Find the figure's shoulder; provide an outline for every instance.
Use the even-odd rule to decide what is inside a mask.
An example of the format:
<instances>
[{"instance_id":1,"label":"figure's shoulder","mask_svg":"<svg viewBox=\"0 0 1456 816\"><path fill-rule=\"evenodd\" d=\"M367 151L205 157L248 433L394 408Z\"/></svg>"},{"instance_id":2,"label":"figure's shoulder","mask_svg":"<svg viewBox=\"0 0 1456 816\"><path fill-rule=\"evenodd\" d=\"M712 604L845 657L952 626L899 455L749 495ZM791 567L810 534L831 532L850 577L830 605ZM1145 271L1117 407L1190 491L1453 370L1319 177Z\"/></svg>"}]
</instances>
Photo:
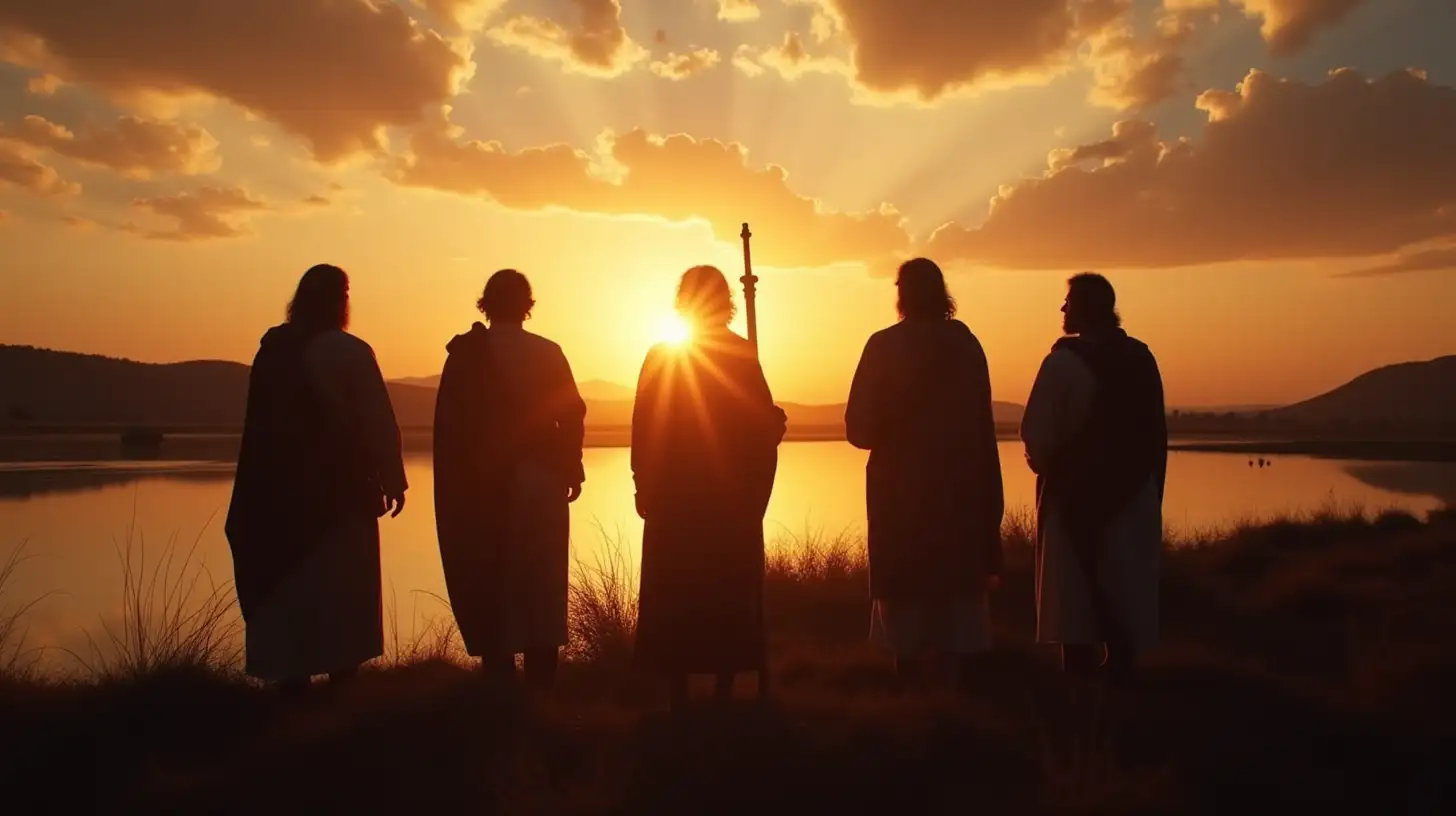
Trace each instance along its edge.
<instances>
[{"instance_id":1,"label":"figure's shoulder","mask_svg":"<svg viewBox=\"0 0 1456 816\"><path fill-rule=\"evenodd\" d=\"M344 360L372 361L376 358L372 346L360 337L344 330L329 330L319 334L310 343L309 353L329 358Z\"/></svg>"},{"instance_id":2,"label":"figure's shoulder","mask_svg":"<svg viewBox=\"0 0 1456 816\"><path fill-rule=\"evenodd\" d=\"M672 354L676 350L673 345L666 343L657 343L649 347L644 359L644 368L655 368L660 367L668 355Z\"/></svg>"},{"instance_id":3,"label":"figure's shoulder","mask_svg":"<svg viewBox=\"0 0 1456 816\"><path fill-rule=\"evenodd\" d=\"M525 332L525 336L534 348L543 353L547 353L559 356L564 356L564 351L559 343L541 335L529 332Z\"/></svg>"},{"instance_id":4,"label":"figure's shoulder","mask_svg":"<svg viewBox=\"0 0 1456 816\"><path fill-rule=\"evenodd\" d=\"M982 346L979 338L967 324L957 318L952 318L946 321L946 331L959 342L979 350Z\"/></svg>"},{"instance_id":5,"label":"figure's shoulder","mask_svg":"<svg viewBox=\"0 0 1456 816\"><path fill-rule=\"evenodd\" d=\"M1057 340L1043 359L1041 370L1047 376L1076 376L1084 374L1091 377L1091 369L1083 356L1083 348L1079 339L1073 335Z\"/></svg>"},{"instance_id":6,"label":"figure's shoulder","mask_svg":"<svg viewBox=\"0 0 1456 816\"><path fill-rule=\"evenodd\" d=\"M906 333L905 325L898 322L872 333L866 341L866 350L873 348L882 348L896 344Z\"/></svg>"},{"instance_id":7,"label":"figure's shoulder","mask_svg":"<svg viewBox=\"0 0 1456 816\"><path fill-rule=\"evenodd\" d=\"M1144 342L1136 338L1129 335L1125 341L1128 347L1136 353L1150 358L1154 356L1150 347Z\"/></svg>"}]
</instances>

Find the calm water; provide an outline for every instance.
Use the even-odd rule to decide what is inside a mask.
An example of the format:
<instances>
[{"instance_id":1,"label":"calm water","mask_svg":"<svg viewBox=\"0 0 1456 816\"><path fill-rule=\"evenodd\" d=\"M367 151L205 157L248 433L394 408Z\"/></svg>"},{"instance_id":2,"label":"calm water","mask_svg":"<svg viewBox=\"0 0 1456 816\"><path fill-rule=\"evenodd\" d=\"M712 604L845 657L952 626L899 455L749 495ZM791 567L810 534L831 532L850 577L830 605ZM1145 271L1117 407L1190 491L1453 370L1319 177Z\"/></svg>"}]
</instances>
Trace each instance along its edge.
<instances>
[{"instance_id":1,"label":"calm water","mask_svg":"<svg viewBox=\"0 0 1456 816\"><path fill-rule=\"evenodd\" d=\"M29 556L0 600L0 611L52 591L29 617L31 643L84 647L86 629L99 634L101 620L119 613L121 601L118 552L133 522L148 572L172 538L184 554L196 542L194 560L218 583L231 581L231 561L221 527L231 488L230 467L197 463L109 463L38 472L16 464L0 468L0 557L24 541ZM1352 462L1279 456L1269 468L1251 468L1243 454L1172 452L1165 508L1166 523L1176 528L1200 528L1281 513L1357 503L1372 511L1397 506L1420 514L1456 500L1456 465ZM765 527L771 539L789 534L863 532L863 470L866 454L842 442L786 443ZM442 609L426 592L445 594L435 539L430 462L425 457L407 462L412 487L404 515L381 522L386 606L392 601L402 637ZM642 524L635 514L627 449L599 448L586 451L588 482L572 511L575 554L588 565L603 554L603 531L620 542L634 565ZM1002 442L1001 449L1008 508L1032 505L1034 478L1024 464L1019 443Z\"/></svg>"}]
</instances>

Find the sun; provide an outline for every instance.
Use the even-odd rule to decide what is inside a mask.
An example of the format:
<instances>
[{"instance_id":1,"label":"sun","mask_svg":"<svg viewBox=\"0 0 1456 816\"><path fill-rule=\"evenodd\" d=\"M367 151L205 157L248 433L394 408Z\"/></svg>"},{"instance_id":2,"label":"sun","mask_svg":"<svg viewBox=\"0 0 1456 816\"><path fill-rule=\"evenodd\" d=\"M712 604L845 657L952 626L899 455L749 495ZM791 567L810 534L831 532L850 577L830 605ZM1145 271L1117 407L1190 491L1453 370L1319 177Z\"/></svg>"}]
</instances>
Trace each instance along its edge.
<instances>
[{"instance_id":1,"label":"sun","mask_svg":"<svg viewBox=\"0 0 1456 816\"><path fill-rule=\"evenodd\" d=\"M674 346L683 346L693 337L690 325L678 315L670 314L662 317L658 322L655 333L658 341Z\"/></svg>"}]
</instances>

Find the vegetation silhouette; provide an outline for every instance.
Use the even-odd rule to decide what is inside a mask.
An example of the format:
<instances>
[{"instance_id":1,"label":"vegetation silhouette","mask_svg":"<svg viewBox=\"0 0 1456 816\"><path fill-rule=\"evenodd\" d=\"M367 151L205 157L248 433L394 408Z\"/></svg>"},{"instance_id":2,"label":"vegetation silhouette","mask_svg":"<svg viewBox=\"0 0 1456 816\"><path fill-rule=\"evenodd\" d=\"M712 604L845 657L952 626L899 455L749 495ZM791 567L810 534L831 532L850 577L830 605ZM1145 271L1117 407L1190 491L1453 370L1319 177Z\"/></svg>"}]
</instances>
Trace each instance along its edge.
<instances>
[{"instance_id":1,"label":"vegetation silhouette","mask_svg":"<svg viewBox=\"0 0 1456 816\"><path fill-rule=\"evenodd\" d=\"M0 681L0 725L13 747L0 781L17 811L84 809L252 813L286 800L292 805L366 810L483 807L501 813L669 813L688 808L736 812L799 800L829 811L883 808L940 811L972 801L995 812L1225 812L1266 808L1275 789L1282 806L1324 807L1327 811L1431 812L1445 786L1440 747L1448 736L1456 658L1448 635L1456 621L1456 511L1437 512L1426 523L1396 512L1375 516L1333 507L1305 516L1170 537L1166 556L1166 633L1133 698L1108 697L1089 717L1073 717L1053 653L1030 643L1033 581L1028 512L1012 512L1004 526L1005 582L995 601L996 659L966 696L943 691L897 692L892 666L864 643L868 603L863 541L841 536L777 542L766 563L765 612L778 690L772 710L704 708L674 719L663 716L664 687L629 669L633 569L620 550L573 581L572 638L553 699L533 699L509 688L483 686L478 674L462 665L448 620L419 628L348 688L285 701L246 681L222 652L198 649L159 660L130 661L131 673L7 672ZM182 629L147 643L211 643L195 630L228 625L210 618L151 617L149 625ZM196 578L184 573L170 578L171 592ZM87 768L91 785L73 785L77 767ZM0 612L20 601L0 594ZM169 582L147 581L161 594Z\"/></svg>"}]
</instances>

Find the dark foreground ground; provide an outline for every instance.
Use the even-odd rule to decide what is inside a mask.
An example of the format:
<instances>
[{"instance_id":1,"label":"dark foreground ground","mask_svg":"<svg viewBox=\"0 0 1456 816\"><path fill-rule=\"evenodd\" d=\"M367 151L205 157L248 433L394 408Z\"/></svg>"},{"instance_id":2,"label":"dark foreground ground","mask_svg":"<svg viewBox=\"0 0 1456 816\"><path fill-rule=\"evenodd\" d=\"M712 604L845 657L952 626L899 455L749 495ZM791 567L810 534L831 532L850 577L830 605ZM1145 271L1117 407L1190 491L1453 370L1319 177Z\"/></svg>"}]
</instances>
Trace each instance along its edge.
<instances>
[{"instance_id":1,"label":"dark foreground ground","mask_svg":"<svg viewBox=\"0 0 1456 816\"><path fill-rule=\"evenodd\" d=\"M1165 562L1165 640L1137 689L1107 697L1074 688L1058 673L1052 652L1034 645L1029 551L1013 529L1008 582L996 599L1001 644L968 699L941 688L897 693L889 665L863 645L868 612L863 569L852 548L823 544L775 562L768 584L779 696L768 706L703 707L675 717L666 712L664 690L625 669L625 594L610 574L576 589L573 656L555 696L541 700L493 687L427 642L360 678L356 686L298 701L281 701L223 671L194 665L111 671L106 678L60 684L13 674L0 691L0 812L387 813L1295 813L1449 813L1453 693L1456 688L1456 517L1448 511L1425 524L1399 514L1372 520L1328 517L1239 530L1197 549L1172 552ZM168 663L205 663L216 656L181 652Z\"/></svg>"}]
</instances>

